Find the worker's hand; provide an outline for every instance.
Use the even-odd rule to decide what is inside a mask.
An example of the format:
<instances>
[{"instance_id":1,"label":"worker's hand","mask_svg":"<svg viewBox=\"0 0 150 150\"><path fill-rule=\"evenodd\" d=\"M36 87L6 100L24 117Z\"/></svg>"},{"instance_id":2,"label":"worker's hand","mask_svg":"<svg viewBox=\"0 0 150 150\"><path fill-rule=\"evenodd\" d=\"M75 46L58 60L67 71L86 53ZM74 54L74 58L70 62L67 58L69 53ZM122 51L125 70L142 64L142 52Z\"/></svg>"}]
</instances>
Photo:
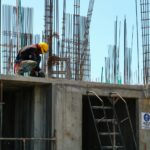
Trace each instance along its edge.
<instances>
[{"instance_id":1,"label":"worker's hand","mask_svg":"<svg viewBox=\"0 0 150 150\"><path fill-rule=\"evenodd\" d=\"M20 63L15 63L14 66L14 72L16 75L21 68Z\"/></svg>"},{"instance_id":2,"label":"worker's hand","mask_svg":"<svg viewBox=\"0 0 150 150\"><path fill-rule=\"evenodd\" d=\"M47 62L48 66L50 66L55 65L59 63L59 59L61 59L57 56L54 55L49 57Z\"/></svg>"},{"instance_id":3,"label":"worker's hand","mask_svg":"<svg viewBox=\"0 0 150 150\"><path fill-rule=\"evenodd\" d=\"M52 58L50 56L47 61L47 65L50 66L52 66Z\"/></svg>"}]
</instances>

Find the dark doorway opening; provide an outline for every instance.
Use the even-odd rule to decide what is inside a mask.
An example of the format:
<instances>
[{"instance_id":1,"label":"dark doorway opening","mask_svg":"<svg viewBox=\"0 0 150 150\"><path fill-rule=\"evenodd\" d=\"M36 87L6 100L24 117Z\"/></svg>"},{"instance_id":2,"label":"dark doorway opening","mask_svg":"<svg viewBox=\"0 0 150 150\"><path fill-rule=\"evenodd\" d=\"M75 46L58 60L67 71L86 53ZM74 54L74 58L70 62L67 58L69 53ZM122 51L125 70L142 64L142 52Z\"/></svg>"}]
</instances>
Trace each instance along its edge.
<instances>
[{"instance_id":1,"label":"dark doorway opening","mask_svg":"<svg viewBox=\"0 0 150 150\"><path fill-rule=\"evenodd\" d=\"M88 96L84 95L83 98L83 117L82 136L82 150L100 150L100 147L94 124L94 120L93 120L91 111L90 110L90 106L88 102ZM137 124L138 120L138 116L137 104L137 99L135 98L124 98L127 104L129 110L130 118L132 123L133 131L134 129L134 134L136 138L136 144L138 140L138 132L137 134L138 128ZM130 150L135 150L135 148L133 142L129 137L132 136L129 134L131 134L129 125L125 123L124 122L121 128L122 128L122 133L125 144L127 149ZM123 110L124 106L125 105L120 102L119 102L116 107L117 113L119 117L121 117L125 115L125 113ZM103 100L105 105L108 105L109 101L109 99L108 97L100 96L102 100ZM95 100L97 99L94 95L90 96L91 101L96 105L96 101ZM95 112L96 116L103 115L99 113L101 112ZM112 117L112 113L108 113L108 118L111 117ZM102 125L98 127L101 128L103 131L104 126L101 124ZM103 140L105 142L107 142L107 140L108 139L104 138L100 140Z\"/></svg>"},{"instance_id":2,"label":"dark doorway opening","mask_svg":"<svg viewBox=\"0 0 150 150\"><path fill-rule=\"evenodd\" d=\"M4 105L3 105L2 124L2 137L7 139L1 141L1 146L3 150L22 150L24 147L24 145L23 140L19 140L19 138L28 138L32 137L32 127L33 121L32 123L33 107L33 87L20 87L19 89L14 87L14 88L8 90L4 90L3 95L3 101ZM26 142L25 147L26 149L29 149L29 142ZM16 141L15 139L16 137Z\"/></svg>"}]
</instances>

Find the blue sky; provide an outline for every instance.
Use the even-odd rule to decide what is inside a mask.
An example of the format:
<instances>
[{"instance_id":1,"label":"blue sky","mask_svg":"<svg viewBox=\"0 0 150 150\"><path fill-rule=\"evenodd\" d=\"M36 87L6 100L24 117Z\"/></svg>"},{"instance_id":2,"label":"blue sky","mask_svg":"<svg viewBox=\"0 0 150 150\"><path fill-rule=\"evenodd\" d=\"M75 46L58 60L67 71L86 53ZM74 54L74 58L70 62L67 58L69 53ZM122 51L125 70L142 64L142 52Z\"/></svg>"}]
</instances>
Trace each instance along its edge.
<instances>
[{"instance_id":1,"label":"blue sky","mask_svg":"<svg viewBox=\"0 0 150 150\"><path fill-rule=\"evenodd\" d=\"M90 33L91 56L91 64L92 70L91 74L92 80L100 80L101 69L104 64L104 59L108 54L108 45L113 45L114 43L114 22L116 18L117 15L119 23L121 20L121 37L120 41L121 47L121 55L123 55L123 22L126 15L127 23L127 28L128 44L129 48L131 44L132 30L132 26L134 26L134 38L133 47L134 61L132 65L133 67L133 74L137 69L137 63L136 56L137 52L136 43L136 26L135 5L135 0L106 0L102 1L98 0L95 0L94 8L93 13L91 24ZM44 15L44 0L22 0L22 6L29 7L33 7L34 9L34 23L36 24L34 27L34 32L37 33L41 31L38 29L43 29ZM89 1L87 0L80 0L81 4L80 6L81 8L81 15L86 15L87 13L88 5ZM67 0L67 11L71 13L72 11L73 13L73 4L74 0ZM9 4L15 4L17 0L2 0L2 3ZM139 30L139 37L141 37L140 15L140 9L138 8ZM142 50L141 38L140 40L140 55L141 57L142 55ZM140 67L141 68L142 66L142 61L140 56ZM124 60L120 57L121 63L122 64ZM62 4L62 0L60 0L60 4ZM62 20L59 21L62 22ZM138 5L139 7L139 2ZM123 67L122 70L123 72Z\"/></svg>"},{"instance_id":2,"label":"blue sky","mask_svg":"<svg viewBox=\"0 0 150 150\"><path fill-rule=\"evenodd\" d=\"M129 48L131 44L132 30L132 26L134 26L134 38L133 47L134 61L132 65L133 69L133 74L137 69L137 63L136 56L137 52L136 43L136 25L135 4L135 0L114 0L110 2L110 0L106 0L102 2L98 1L95 1L95 5L93 15L91 27L91 55L93 59L92 60L92 73L93 73L92 77L97 79L99 75L100 77L101 67L104 66L104 57L107 56L108 50L108 45L110 44L114 44L114 22L116 18L117 15L118 17L118 21L121 21L121 37L120 41L121 49L121 57L123 54L123 24L124 18L126 15L127 23L127 28L128 44ZM141 36L140 23L139 25L139 36ZM142 54L141 49L141 43L140 46L140 55ZM138 14L138 18L140 22L140 14ZM122 58L120 63L122 64L123 62L123 58ZM121 71L123 72L123 66ZM142 63L142 60L139 61ZM140 12L139 8L138 11Z\"/></svg>"}]
</instances>

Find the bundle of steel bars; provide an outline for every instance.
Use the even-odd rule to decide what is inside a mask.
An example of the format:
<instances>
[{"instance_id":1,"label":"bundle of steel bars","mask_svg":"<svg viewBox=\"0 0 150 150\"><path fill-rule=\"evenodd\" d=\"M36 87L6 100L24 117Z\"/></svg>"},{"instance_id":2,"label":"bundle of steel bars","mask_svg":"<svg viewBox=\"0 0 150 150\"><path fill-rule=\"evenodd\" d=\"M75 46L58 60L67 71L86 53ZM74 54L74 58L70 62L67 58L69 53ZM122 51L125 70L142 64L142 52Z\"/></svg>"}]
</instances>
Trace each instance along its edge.
<instances>
[{"instance_id":1,"label":"bundle of steel bars","mask_svg":"<svg viewBox=\"0 0 150 150\"><path fill-rule=\"evenodd\" d=\"M124 76L121 77L121 72L119 64L120 64L119 59L120 61L119 55L120 57L120 36L121 24L120 22L119 33L119 42L117 39L117 34L118 36L117 30L118 32L117 26L118 22L116 18L115 25L114 43L113 47L112 45L109 46L108 53L108 57L105 57L105 79L106 83L112 83L119 84L123 82L120 80L124 79L124 84L131 84L132 82L132 72L131 68L132 64L132 44L130 49L129 47L128 49L127 42L127 28L126 17L124 20L124 62L122 62L123 66L123 67ZM132 34L132 41L133 39L133 32ZM133 44L133 40L131 43Z\"/></svg>"},{"instance_id":2,"label":"bundle of steel bars","mask_svg":"<svg viewBox=\"0 0 150 150\"><path fill-rule=\"evenodd\" d=\"M4 5L2 7L2 26L1 41L0 45L1 49L1 73L6 74L14 74L14 64L15 58L19 49L24 46L33 43L39 42L40 38L39 35L33 36L33 9L31 8L25 8L18 6L20 11L19 12L20 14L18 15L18 9L16 6Z\"/></svg>"},{"instance_id":3,"label":"bundle of steel bars","mask_svg":"<svg viewBox=\"0 0 150 150\"><path fill-rule=\"evenodd\" d=\"M57 57L53 57L53 56L57 56L59 60L58 60L56 64L52 59L53 64L52 62L48 67L48 76L52 77L65 78L77 80L90 80L90 70L91 66L90 63L89 32L90 25L93 8L94 2L94 0L90 0L89 5L88 12L86 17L80 16L80 0L74 0L74 14L70 14L66 12L66 0L63 0L63 10L62 31L62 36L60 40L59 25L59 1L57 0L45 0L45 39L49 44L50 49L49 52L49 56L44 60L48 59L48 57L53 59Z\"/></svg>"}]
</instances>

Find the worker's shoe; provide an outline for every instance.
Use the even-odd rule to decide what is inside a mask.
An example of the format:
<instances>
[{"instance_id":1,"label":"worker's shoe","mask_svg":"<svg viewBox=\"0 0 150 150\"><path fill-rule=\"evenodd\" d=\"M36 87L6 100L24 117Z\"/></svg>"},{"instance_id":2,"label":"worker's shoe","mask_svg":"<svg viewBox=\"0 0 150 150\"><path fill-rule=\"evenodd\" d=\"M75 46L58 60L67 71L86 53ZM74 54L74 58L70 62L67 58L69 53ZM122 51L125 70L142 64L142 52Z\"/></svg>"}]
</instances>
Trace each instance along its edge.
<instances>
[{"instance_id":1,"label":"worker's shoe","mask_svg":"<svg viewBox=\"0 0 150 150\"><path fill-rule=\"evenodd\" d=\"M39 76L38 75L36 71L32 70L30 73L30 76L35 77Z\"/></svg>"},{"instance_id":2,"label":"worker's shoe","mask_svg":"<svg viewBox=\"0 0 150 150\"><path fill-rule=\"evenodd\" d=\"M21 68L19 71L18 69L17 75L22 75L23 77L24 73L24 72Z\"/></svg>"},{"instance_id":3,"label":"worker's shoe","mask_svg":"<svg viewBox=\"0 0 150 150\"><path fill-rule=\"evenodd\" d=\"M44 72L40 71L38 73L38 77L45 77L45 76Z\"/></svg>"},{"instance_id":4,"label":"worker's shoe","mask_svg":"<svg viewBox=\"0 0 150 150\"><path fill-rule=\"evenodd\" d=\"M35 77L45 77L45 76L44 72L41 71L37 72L39 71L34 71L34 70L30 72L30 76Z\"/></svg>"}]
</instances>

